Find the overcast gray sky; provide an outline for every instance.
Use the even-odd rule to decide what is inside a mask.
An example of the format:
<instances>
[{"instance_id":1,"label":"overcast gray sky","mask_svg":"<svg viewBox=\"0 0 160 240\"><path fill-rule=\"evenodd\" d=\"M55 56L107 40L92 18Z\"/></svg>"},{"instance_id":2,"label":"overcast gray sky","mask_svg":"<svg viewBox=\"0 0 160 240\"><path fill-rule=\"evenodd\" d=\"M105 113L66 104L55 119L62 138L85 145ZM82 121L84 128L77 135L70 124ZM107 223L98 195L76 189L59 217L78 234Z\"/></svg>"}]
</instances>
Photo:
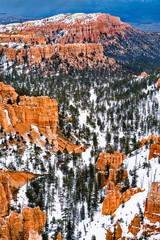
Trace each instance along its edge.
<instances>
[{"instance_id":1,"label":"overcast gray sky","mask_svg":"<svg viewBox=\"0 0 160 240\"><path fill-rule=\"evenodd\" d=\"M120 16L123 21L130 22L139 22L145 23L156 22L160 22L160 0L91 0L56 0L58 1L52 0L0 0L0 13L7 13L15 15L23 16L28 17L45 17L57 14L64 13L70 13L81 12L88 13L97 12L110 13L111 15Z\"/></svg>"}]
</instances>

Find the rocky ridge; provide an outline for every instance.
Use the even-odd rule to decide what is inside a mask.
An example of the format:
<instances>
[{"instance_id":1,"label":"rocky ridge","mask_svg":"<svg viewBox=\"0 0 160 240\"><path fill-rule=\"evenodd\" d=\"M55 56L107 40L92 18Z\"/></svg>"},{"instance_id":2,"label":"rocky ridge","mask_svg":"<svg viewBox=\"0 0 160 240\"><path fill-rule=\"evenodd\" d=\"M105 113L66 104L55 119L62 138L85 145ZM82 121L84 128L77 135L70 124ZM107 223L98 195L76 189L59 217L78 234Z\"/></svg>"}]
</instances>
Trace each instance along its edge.
<instances>
[{"instance_id":1,"label":"rocky ridge","mask_svg":"<svg viewBox=\"0 0 160 240\"><path fill-rule=\"evenodd\" d=\"M11 86L0 83L0 124L5 132L9 132L12 131L12 133L19 132L26 140L28 139L27 134L29 134L29 139L37 139L42 146L46 142L45 138L47 138L50 144L53 143L56 150L58 149L57 136L56 132L58 123L58 105L55 99L51 99L48 97L37 97L19 96ZM45 137L44 139L42 136L43 134Z\"/></svg>"},{"instance_id":2,"label":"rocky ridge","mask_svg":"<svg viewBox=\"0 0 160 240\"><path fill-rule=\"evenodd\" d=\"M100 179L101 179L101 186L105 186L106 185L108 181L112 181L116 184L122 180L127 177L127 173L125 169L123 169L123 174L120 173L122 172L118 170L122 164L123 160L127 157L125 155L116 151L112 154L106 153L104 152L99 154L99 157L95 165L95 166L98 171L97 177Z\"/></svg>"},{"instance_id":3,"label":"rocky ridge","mask_svg":"<svg viewBox=\"0 0 160 240\"><path fill-rule=\"evenodd\" d=\"M158 182L153 182L151 186L151 188L146 200L145 204L144 219L143 226L144 236L148 237L152 235L160 232L160 183Z\"/></svg>"},{"instance_id":4,"label":"rocky ridge","mask_svg":"<svg viewBox=\"0 0 160 240\"><path fill-rule=\"evenodd\" d=\"M114 154L105 153L105 152L99 154L99 157L95 165L96 169L98 170L97 177L98 182L100 182L102 187L103 186L107 185L106 190L106 196L104 200L103 199L102 214L104 215L108 215L113 214L120 205L125 203L126 202L135 194L144 191L139 188L133 190L127 181L128 174L127 170L123 168L123 162L126 158L126 156L122 153L115 151ZM126 185L124 188L124 181L126 181L125 184Z\"/></svg>"},{"instance_id":5,"label":"rocky ridge","mask_svg":"<svg viewBox=\"0 0 160 240\"><path fill-rule=\"evenodd\" d=\"M15 240L20 239L34 239L35 236L37 240L38 239L41 239L41 231L44 227L46 222L46 214L39 209L39 207L35 207L34 209L24 206L21 213L16 212L10 210L11 202L11 191L9 185L9 177L5 172L1 172L0 175L0 190L1 188L0 195L0 235L1 239Z\"/></svg>"},{"instance_id":6,"label":"rocky ridge","mask_svg":"<svg viewBox=\"0 0 160 240\"><path fill-rule=\"evenodd\" d=\"M21 72L27 73L36 69L40 69L45 75L49 71L52 75L61 70L67 73L71 71L70 67L78 70L86 68L107 68L113 71L119 68L119 66L114 59L119 60L127 61L131 56L136 59L144 57L144 52L146 57L154 59L158 58L159 54L158 46L159 36L158 34L145 33L135 30L128 24L123 22L117 17L112 16L108 14L94 13L96 14L88 14L78 13L76 14L63 14L40 20L24 22L24 23L11 24L0 27L0 47L1 69L5 71L10 70L14 66Z\"/></svg>"},{"instance_id":7,"label":"rocky ridge","mask_svg":"<svg viewBox=\"0 0 160 240\"><path fill-rule=\"evenodd\" d=\"M118 184L115 186L113 182L108 182L106 190L106 197L103 202L102 210L102 214L104 215L108 215L113 214L120 205L123 204L129 200L133 195L143 191L139 188L135 189L132 189L131 187L122 193L122 189L120 184Z\"/></svg>"}]
</instances>

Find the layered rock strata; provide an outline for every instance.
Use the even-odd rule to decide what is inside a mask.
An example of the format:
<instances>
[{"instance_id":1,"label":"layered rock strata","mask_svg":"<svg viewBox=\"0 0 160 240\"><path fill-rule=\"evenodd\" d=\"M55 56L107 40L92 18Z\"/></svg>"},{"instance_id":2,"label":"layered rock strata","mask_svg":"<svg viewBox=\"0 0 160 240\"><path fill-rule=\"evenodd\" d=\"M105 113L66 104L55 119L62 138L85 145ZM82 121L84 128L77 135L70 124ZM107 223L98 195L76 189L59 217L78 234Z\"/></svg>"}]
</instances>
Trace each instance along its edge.
<instances>
[{"instance_id":1,"label":"layered rock strata","mask_svg":"<svg viewBox=\"0 0 160 240\"><path fill-rule=\"evenodd\" d=\"M149 193L146 199L145 206L144 216L143 227L144 232L143 235L147 237L149 237L152 235L160 234L160 182L153 182Z\"/></svg>"},{"instance_id":2,"label":"layered rock strata","mask_svg":"<svg viewBox=\"0 0 160 240\"><path fill-rule=\"evenodd\" d=\"M112 227L111 227L107 230L106 239L107 240L116 240L121 239L122 235L122 230L120 225L117 221L116 224Z\"/></svg>"},{"instance_id":3,"label":"layered rock strata","mask_svg":"<svg viewBox=\"0 0 160 240\"><path fill-rule=\"evenodd\" d=\"M106 185L108 181L112 181L116 184L126 178L128 175L127 171L124 169L122 170L118 169L122 164L123 160L127 157L122 153L117 152L119 151L115 151L114 154L105 153L105 152L100 153L99 157L95 165L95 166L98 171L98 175L97 173L98 179L101 179L101 186L105 186Z\"/></svg>"},{"instance_id":4,"label":"layered rock strata","mask_svg":"<svg viewBox=\"0 0 160 240\"><path fill-rule=\"evenodd\" d=\"M15 240L19 239L20 240L24 239L26 240L30 239L34 239L35 235L37 238L35 239L41 239L41 232L45 225L46 221L46 214L39 209L39 207L34 207L36 208L32 209L28 207L24 207L22 210L22 213L12 212L10 213L9 217L5 218L0 218L0 235L9 240Z\"/></svg>"},{"instance_id":5,"label":"layered rock strata","mask_svg":"<svg viewBox=\"0 0 160 240\"><path fill-rule=\"evenodd\" d=\"M134 237L136 237L138 233L139 232L141 227L140 218L138 214L136 214L132 220L129 226L128 227L128 233L131 232Z\"/></svg>"},{"instance_id":6,"label":"layered rock strata","mask_svg":"<svg viewBox=\"0 0 160 240\"><path fill-rule=\"evenodd\" d=\"M149 159L149 160L153 158L159 157L160 155L160 145L158 144L153 144L150 146Z\"/></svg>"},{"instance_id":7,"label":"layered rock strata","mask_svg":"<svg viewBox=\"0 0 160 240\"><path fill-rule=\"evenodd\" d=\"M56 150L58 148L57 135L56 130L57 132L58 118L58 105L56 100L48 97L39 97L19 96L11 86L5 85L2 83L0 83L0 124L5 132L18 132L26 139L32 141L34 137L37 142L44 144L47 138L49 142L53 144ZM46 137L44 139L42 135Z\"/></svg>"},{"instance_id":8,"label":"layered rock strata","mask_svg":"<svg viewBox=\"0 0 160 240\"><path fill-rule=\"evenodd\" d=\"M1 172L0 175L0 238L2 239L15 240L31 240L36 238L37 240L41 240L41 232L45 225L46 221L46 214L39 209L39 207L35 207L34 209L24 206L21 213L16 212L10 210L11 202L11 191L9 186L10 184L9 177L5 172Z\"/></svg>"},{"instance_id":9,"label":"layered rock strata","mask_svg":"<svg viewBox=\"0 0 160 240\"><path fill-rule=\"evenodd\" d=\"M125 203L126 202L135 194L144 191L139 188L135 189L132 189L131 187L122 193L121 192L122 189L120 184L118 184L115 186L113 182L108 182L106 192L106 196L103 202L102 210L102 214L105 215L109 215L115 212L120 205Z\"/></svg>"}]
</instances>

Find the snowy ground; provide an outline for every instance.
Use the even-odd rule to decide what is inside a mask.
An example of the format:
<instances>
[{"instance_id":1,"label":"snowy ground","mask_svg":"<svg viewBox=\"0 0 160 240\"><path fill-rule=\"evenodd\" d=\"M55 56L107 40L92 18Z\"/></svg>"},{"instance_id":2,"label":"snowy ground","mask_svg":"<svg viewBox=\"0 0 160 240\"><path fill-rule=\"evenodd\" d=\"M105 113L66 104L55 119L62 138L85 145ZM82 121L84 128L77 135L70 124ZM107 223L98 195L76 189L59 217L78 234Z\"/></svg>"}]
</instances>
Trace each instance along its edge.
<instances>
[{"instance_id":1,"label":"snowy ground","mask_svg":"<svg viewBox=\"0 0 160 240\"><path fill-rule=\"evenodd\" d=\"M148 150L147 147L143 147L133 153L133 156L127 158L124 162L125 166L127 169L128 173L133 170L136 165L137 169L137 173L138 177L137 182L137 187L140 187L146 190L142 192L137 194L133 195L130 200L124 204L124 207L120 206L115 212L116 217L114 218L113 223L110 216L103 216L101 213L102 205L100 203L99 210L91 223L89 218L80 223L78 228L82 231L82 239L89 240L91 239L92 235L96 235L96 240L105 240L105 237L108 227L114 225L118 219L123 230L123 237L134 237L130 232L128 235L128 226L137 212L139 214L138 202L143 213L144 212L145 200L149 191L151 183L154 181L160 181L160 168L158 162L158 158L154 158L148 161L149 152L149 148ZM148 162L152 165L148 172L148 170L146 167L144 170L142 166L144 162ZM131 184L132 177L129 173L129 179ZM86 234L84 229L88 229ZM142 232L139 232L139 236L140 236Z\"/></svg>"}]
</instances>

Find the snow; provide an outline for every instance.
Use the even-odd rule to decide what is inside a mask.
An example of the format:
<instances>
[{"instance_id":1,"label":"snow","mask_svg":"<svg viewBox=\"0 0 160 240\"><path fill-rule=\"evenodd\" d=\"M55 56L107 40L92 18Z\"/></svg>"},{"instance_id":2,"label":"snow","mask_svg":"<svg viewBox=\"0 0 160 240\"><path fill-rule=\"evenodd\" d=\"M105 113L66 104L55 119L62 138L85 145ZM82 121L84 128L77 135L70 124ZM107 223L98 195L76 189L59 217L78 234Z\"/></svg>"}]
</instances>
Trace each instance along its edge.
<instances>
[{"instance_id":1,"label":"snow","mask_svg":"<svg viewBox=\"0 0 160 240\"><path fill-rule=\"evenodd\" d=\"M83 126L84 123L85 125L87 118L87 110L80 110L79 122L81 127Z\"/></svg>"},{"instance_id":2,"label":"snow","mask_svg":"<svg viewBox=\"0 0 160 240\"><path fill-rule=\"evenodd\" d=\"M158 158L148 160L149 153L149 149L147 147L143 147L138 150L132 153L134 155L130 157L129 156L124 160L124 164L127 169L128 173L136 166L138 170L137 171L138 179L137 183L137 187L145 188L145 191L138 193L131 197L131 199L126 202L123 207L121 204L118 209L114 212L116 216L113 220L112 224L111 221L110 216L103 216L101 213L102 205L103 204L99 205L99 209L97 213L96 213L94 217L94 221L90 222L90 219L86 219L80 223L78 228L82 231L82 239L90 240L93 234L95 235L97 240L105 239L106 233L109 226L113 226L118 220L123 230L123 237L133 237L131 233L128 234L128 226L134 217L136 213L139 214L139 208L138 203L143 213L144 212L145 200L149 191L152 181L160 181L160 170L158 162ZM149 176L147 176L147 169L143 169L142 166L143 162L147 162L145 161L149 161L151 165L151 168L149 172ZM90 147L86 152L81 155L86 162L88 160ZM88 223L87 232L85 234L84 228ZM132 177L129 173L129 179L131 184ZM141 235L142 231L140 231L139 236ZM159 239L158 237L154 239ZM149 238L152 239L154 238Z\"/></svg>"},{"instance_id":3,"label":"snow","mask_svg":"<svg viewBox=\"0 0 160 240\"><path fill-rule=\"evenodd\" d=\"M8 125L12 125L11 122L10 118L9 117L8 111L5 109L4 111L6 115L8 121Z\"/></svg>"},{"instance_id":4,"label":"snow","mask_svg":"<svg viewBox=\"0 0 160 240\"><path fill-rule=\"evenodd\" d=\"M26 195L27 188L27 184L26 184L22 187L21 187L17 195L17 205L18 207L19 203L22 208L23 206L28 204L28 199Z\"/></svg>"}]
</instances>

